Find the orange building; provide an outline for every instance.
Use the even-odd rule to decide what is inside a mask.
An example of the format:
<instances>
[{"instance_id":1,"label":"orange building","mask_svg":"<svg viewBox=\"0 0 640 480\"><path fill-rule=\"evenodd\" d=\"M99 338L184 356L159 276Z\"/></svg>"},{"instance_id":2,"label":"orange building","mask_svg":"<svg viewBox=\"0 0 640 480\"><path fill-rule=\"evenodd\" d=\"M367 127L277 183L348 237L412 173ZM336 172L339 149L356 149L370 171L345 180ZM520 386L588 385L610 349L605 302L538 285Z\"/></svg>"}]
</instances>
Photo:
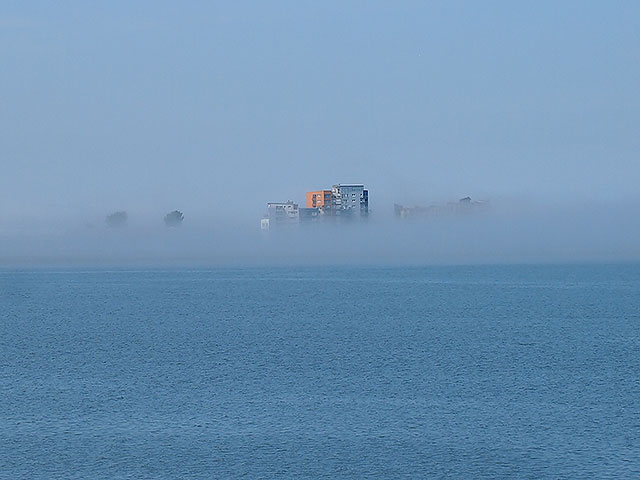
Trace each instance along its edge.
<instances>
[{"instance_id":1,"label":"orange building","mask_svg":"<svg viewBox=\"0 0 640 480\"><path fill-rule=\"evenodd\" d=\"M319 190L321 191L306 192L306 208L324 208L328 209L332 208L332 190Z\"/></svg>"}]
</instances>

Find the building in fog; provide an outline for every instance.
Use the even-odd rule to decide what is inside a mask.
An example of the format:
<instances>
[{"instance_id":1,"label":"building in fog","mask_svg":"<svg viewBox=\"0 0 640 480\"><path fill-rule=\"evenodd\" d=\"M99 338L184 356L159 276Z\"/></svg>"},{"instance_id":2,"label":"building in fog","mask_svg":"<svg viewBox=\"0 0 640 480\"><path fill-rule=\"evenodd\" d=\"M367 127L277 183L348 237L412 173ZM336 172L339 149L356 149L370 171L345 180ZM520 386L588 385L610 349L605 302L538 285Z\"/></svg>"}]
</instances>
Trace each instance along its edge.
<instances>
[{"instance_id":1,"label":"building in fog","mask_svg":"<svg viewBox=\"0 0 640 480\"><path fill-rule=\"evenodd\" d=\"M367 216L369 211L369 201L368 192L362 184L338 184L332 186L331 190L323 190L311 191L306 193L306 207L318 209L320 215L335 216L350 214L362 216Z\"/></svg>"},{"instance_id":2,"label":"building in fog","mask_svg":"<svg viewBox=\"0 0 640 480\"><path fill-rule=\"evenodd\" d=\"M320 208L299 208L299 220L300 224L306 224L317 221L323 213L323 210Z\"/></svg>"},{"instance_id":3,"label":"building in fog","mask_svg":"<svg viewBox=\"0 0 640 480\"><path fill-rule=\"evenodd\" d=\"M445 204L434 204L426 206L414 206L412 207L395 204L394 207L395 215L400 218L428 218L447 217L484 211L488 208L488 202L484 201L474 201L468 196L461 199L457 202L449 202Z\"/></svg>"},{"instance_id":4,"label":"building in fog","mask_svg":"<svg viewBox=\"0 0 640 480\"><path fill-rule=\"evenodd\" d=\"M337 184L332 187L332 195L333 209L337 215L342 215L346 214L357 215L364 217L368 215L369 211L369 201L368 192L362 184Z\"/></svg>"},{"instance_id":5,"label":"building in fog","mask_svg":"<svg viewBox=\"0 0 640 480\"><path fill-rule=\"evenodd\" d=\"M328 210L332 209L333 201L332 190L319 190L319 191L306 192L306 208L310 208L319 209L325 213L329 213Z\"/></svg>"},{"instance_id":6,"label":"building in fog","mask_svg":"<svg viewBox=\"0 0 640 480\"><path fill-rule=\"evenodd\" d=\"M261 221L261 230L268 230L271 228L294 224L298 224L300 216L298 204L291 201L285 202L271 202L267 203L267 214Z\"/></svg>"},{"instance_id":7,"label":"building in fog","mask_svg":"<svg viewBox=\"0 0 640 480\"><path fill-rule=\"evenodd\" d=\"M267 204L267 213L261 221L261 230L267 230L293 224L305 224L326 221L338 220L336 217L351 218L359 218L368 216L369 210L369 199L368 192L362 184L338 184L329 189L306 192L306 208L299 208L298 204L291 201L283 202L271 202Z\"/></svg>"}]
</instances>

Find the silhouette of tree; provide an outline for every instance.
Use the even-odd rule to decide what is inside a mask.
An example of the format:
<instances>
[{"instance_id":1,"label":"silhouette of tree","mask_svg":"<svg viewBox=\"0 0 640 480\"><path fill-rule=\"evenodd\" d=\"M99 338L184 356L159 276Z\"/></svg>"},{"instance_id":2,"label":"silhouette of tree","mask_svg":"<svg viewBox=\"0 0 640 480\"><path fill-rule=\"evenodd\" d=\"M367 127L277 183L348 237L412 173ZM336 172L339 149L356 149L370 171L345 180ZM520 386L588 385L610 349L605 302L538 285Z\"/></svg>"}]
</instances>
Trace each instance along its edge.
<instances>
[{"instance_id":1,"label":"silhouette of tree","mask_svg":"<svg viewBox=\"0 0 640 480\"><path fill-rule=\"evenodd\" d=\"M175 210L165 215L164 220L166 226L177 226L181 225L183 220L184 220L184 216L183 213L178 210Z\"/></svg>"},{"instance_id":2,"label":"silhouette of tree","mask_svg":"<svg viewBox=\"0 0 640 480\"><path fill-rule=\"evenodd\" d=\"M127 225L128 216L126 211L118 211L106 216L106 222L109 227L123 227Z\"/></svg>"}]
</instances>

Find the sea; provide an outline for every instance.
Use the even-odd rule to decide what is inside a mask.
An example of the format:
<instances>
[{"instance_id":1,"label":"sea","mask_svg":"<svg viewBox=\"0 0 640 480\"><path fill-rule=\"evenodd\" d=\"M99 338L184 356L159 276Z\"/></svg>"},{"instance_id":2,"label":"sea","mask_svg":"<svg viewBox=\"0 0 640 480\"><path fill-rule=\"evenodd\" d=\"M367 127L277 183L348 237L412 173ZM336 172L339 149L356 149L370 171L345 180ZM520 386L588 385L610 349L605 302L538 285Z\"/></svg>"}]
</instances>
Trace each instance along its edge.
<instances>
[{"instance_id":1,"label":"sea","mask_svg":"<svg viewBox=\"0 0 640 480\"><path fill-rule=\"evenodd\" d=\"M640 264L586 265L506 265L498 266L231 268L41 268L0 270L0 479L343 479L494 479L640 478Z\"/></svg>"}]
</instances>

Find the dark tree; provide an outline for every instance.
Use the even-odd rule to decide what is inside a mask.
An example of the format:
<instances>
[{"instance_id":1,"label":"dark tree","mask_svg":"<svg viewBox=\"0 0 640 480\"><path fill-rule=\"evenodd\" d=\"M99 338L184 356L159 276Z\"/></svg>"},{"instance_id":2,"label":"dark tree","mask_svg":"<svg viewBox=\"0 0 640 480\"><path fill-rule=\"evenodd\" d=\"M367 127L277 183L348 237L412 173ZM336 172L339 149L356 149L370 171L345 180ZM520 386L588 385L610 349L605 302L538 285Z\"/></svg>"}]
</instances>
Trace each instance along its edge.
<instances>
[{"instance_id":1,"label":"dark tree","mask_svg":"<svg viewBox=\"0 0 640 480\"><path fill-rule=\"evenodd\" d=\"M164 220L166 226L177 226L181 225L183 220L184 220L184 216L183 213L177 210L175 210L165 215Z\"/></svg>"},{"instance_id":2,"label":"dark tree","mask_svg":"<svg viewBox=\"0 0 640 480\"><path fill-rule=\"evenodd\" d=\"M126 211L118 211L106 216L106 222L109 227L123 227L127 225L128 216Z\"/></svg>"}]
</instances>

